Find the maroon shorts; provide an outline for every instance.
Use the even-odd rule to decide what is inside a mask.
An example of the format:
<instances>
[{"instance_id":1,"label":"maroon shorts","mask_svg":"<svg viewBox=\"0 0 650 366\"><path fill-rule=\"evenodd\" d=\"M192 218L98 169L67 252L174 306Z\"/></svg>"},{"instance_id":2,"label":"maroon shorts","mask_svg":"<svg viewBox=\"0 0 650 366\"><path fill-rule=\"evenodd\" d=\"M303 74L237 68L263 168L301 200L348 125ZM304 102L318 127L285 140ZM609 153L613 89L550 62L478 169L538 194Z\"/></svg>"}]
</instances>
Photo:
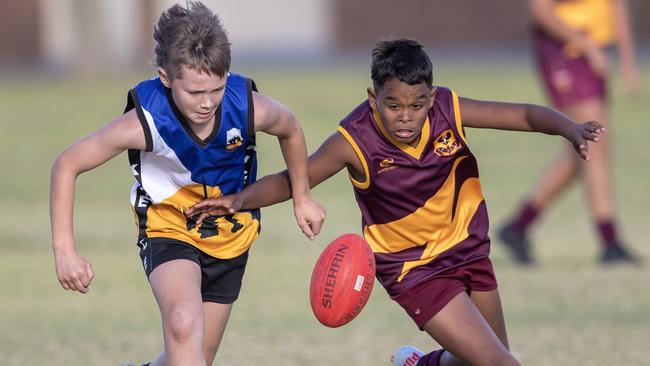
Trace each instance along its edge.
<instances>
[{"instance_id":1,"label":"maroon shorts","mask_svg":"<svg viewBox=\"0 0 650 366\"><path fill-rule=\"evenodd\" d=\"M451 301L455 296L464 291L469 294L473 291L491 291L497 289L497 282L490 259L486 257L439 273L410 289L405 290L391 298L404 308L420 329L435 315Z\"/></svg>"},{"instance_id":2,"label":"maroon shorts","mask_svg":"<svg viewBox=\"0 0 650 366\"><path fill-rule=\"evenodd\" d=\"M534 50L541 79L554 106L561 109L568 107L589 99L599 99L604 100L606 96L606 84L605 79L594 72L583 55L572 57L565 52L563 43L556 40L539 30L534 30Z\"/></svg>"}]
</instances>

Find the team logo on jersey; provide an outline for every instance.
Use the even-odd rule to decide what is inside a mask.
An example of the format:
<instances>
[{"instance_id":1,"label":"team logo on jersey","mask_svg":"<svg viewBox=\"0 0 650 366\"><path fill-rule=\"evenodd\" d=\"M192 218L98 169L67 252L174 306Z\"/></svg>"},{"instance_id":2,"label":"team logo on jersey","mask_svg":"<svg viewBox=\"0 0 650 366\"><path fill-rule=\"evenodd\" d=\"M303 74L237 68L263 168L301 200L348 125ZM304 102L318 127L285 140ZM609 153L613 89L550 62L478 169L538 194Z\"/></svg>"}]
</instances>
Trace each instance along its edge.
<instances>
[{"instance_id":1,"label":"team logo on jersey","mask_svg":"<svg viewBox=\"0 0 650 366\"><path fill-rule=\"evenodd\" d=\"M394 162L394 159L392 158L385 158L387 159L383 159L380 163L380 167L385 168L392 166Z\"/></svg>"},{"instance_id":2,"label":"team logo on jersey","mask_svg":"<svg viewBox=\"0 0 650 366\"><path fill-rule=\"evenodd\" d=\"M451 129L448 129L441 133L434 141L434 153L439 156L450 156L455 154L461 147L461 145L454 135Z\"/></svg>"},{"instance_id":3,"label":"team logo on jersey","mask_svg":"<svg viewBox=\"0 0 650 366\"><path fill-rule=\"evenodd\" d=\"M214 216L207 216L203 221L197 230L201 238L208 238L218 236L220 231L219 222L220 217ZM244 227L233 215L227 215L222 217L232 224L231 233L236 233ZM186 227L188 231L192 231L197 227L195 218L191 217L186 219Z\"/></svg>"},{"instance_id":4,"label":"team logo on jersey","mask_svg":"<svg viewBox=\"0 0 650 366\"><path fill-rule=\"evenodd\" d=\"M242 145L243 142L241 134L241 130L237 128L233 128L229 130L228 130L226 135L227 141L226 148L227 150L231 150L236 148Z\"/></svg>"},{"instance_id":5,"label":"team logo on jersey","mask_svg":"<svg viewBox=\"0 0 650 366\"><path fill-rule=\"evenodd\" d=\"M379 165L380 169L378 170L378 174L380 174L394 169L398 167L394 165L394 159L392 158L385 158L379 162Z\"/></svg>"}]
</instances>

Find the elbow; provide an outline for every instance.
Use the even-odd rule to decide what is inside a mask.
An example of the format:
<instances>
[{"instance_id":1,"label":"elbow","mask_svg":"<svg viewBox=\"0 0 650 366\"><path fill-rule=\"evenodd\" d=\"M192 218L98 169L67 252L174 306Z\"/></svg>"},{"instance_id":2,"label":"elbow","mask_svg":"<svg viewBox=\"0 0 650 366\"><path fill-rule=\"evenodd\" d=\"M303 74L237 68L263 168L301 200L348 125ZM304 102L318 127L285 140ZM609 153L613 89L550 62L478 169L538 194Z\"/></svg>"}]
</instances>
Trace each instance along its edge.
<instances>
[{"instance_id":1,"label":"elbow","mask_svg":"<svg viewBox=\"0 0 650 366\"><path fill-rule=\"evenodd\" d=\"M54 162L51 169L51 176L54 177L62 174L67 175L71 175L76 178L76 177L83 172L74 164L74 160L70 157L67 149L57 157Z\"/></svg>"},{"instance_id":2,"label":"elbow","mask_svg":"<svg viewBox=\"0 0 650 366\"><path fill-rule=\"evenodd\" d=\"M287 121L285 125L284 133L278 137L285 139L290 139L297 136L302 138L303 134L303 131L300 123L297 117L291 112L287 118Z\"/></svg>"}]
</instances>

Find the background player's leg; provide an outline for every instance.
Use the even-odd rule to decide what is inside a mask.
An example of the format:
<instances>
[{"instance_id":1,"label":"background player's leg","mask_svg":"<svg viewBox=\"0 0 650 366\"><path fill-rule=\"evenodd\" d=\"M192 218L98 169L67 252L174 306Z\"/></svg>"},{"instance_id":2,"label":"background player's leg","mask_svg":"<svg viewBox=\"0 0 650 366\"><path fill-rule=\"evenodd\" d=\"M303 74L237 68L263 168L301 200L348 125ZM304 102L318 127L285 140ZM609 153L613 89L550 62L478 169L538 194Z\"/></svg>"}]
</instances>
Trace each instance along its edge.
<instances>
[{"instance_id":1,"label":"background player's leg","mask_svg":"<svg viewBox=\"0 0 650 366\"><path fill-rule=\"evenodd\" d=\"M233 304L223 304L211 302L206 302L202 305L204 306L205 321L203 349L207 365L211 365L214 359L223 336Z\"/></svg>"},{"instance_id":2,"label":"background player's leg","mask_svg":"<svg viewBox=\"0 0 650 366\"><path fill-rule=\"evenodd\" d=\"M539 211L547 207L553 200L559 196L578 175L579 171L578 156L572 146L566 146L544 169L541 176L529 194L526 202L532 205Z\"/></svg>"},{"instance_id":3,"label":"background player's leg","mask_svg":"<svg viewBox=\"0 0 650 366\"><path fill-rule=\"evenodd\" d=\"M513 357L470 298L465 292L461 292L450 301L446 306L424 325L423 329L433 337L446 351L440 359L440 365L463 365L461 360L468 364L477 366L488 365L519 365L518 361ZM490 303L490 301L481 298L480 303ZM490 307L495 306L495 302L492 298ZM490 320L498 323L495 316ZM502 334L505 338L505 325Z\"/></svg>"},{"instance_id":4,"label":"background player's leg","mask_svg":"<svg viewBox=\"0 0 650 366\"><path fill-rule=\"evenodd\" d=\"M591 156L591 160L580 164L585 182L588 200L592 215L598 221L610 219L614 216L614 210L611 180L611 168L609 148L609 134L606 133L599 136L599 142L590 144L589 151ZM577 121L582 122L593 120L598 121L607 128L607 115L604 103L599 99L591 99L586 101L565 109L567 114Z\"/></svg>"},{"instance_id":5,"label":"background player's leg","mask_svg":"<svg viewBox=\"0 0 650 366\"><path fill-rule=\"evenodd\" d=\"M529 228L535 221L539 213L561 194L578 175L579 169L578 157L572 146L566 146L560 153L543 171L541 176L523 202L519 210L499 232L499 237L511 249L514 259L521 263L529 263L533 262L527 232Z\"/></svg>"},{"instance_id":6,"label":"background player's leg","mask_svg":"<svg viewBox=\"0 0 650 366\"><path fill-rule=\"evenodd\" d=\"M601 260L605 262L622 261L636 262L638 260L624 248L617 233L615 219L615 209L612 184L612 174L610 150L610 142L611 137L608 132L599 137L599 142L590 145L591 160L587 162L580 162L582 175L584 180L588 205L603 246ZM607 108L603 100L596 98L584 102L567 109L566 113L578 121L584 121L595 120L607 127Z\"/></svg>"},{"instance_id":7,"label":"background player's leg","mask_svg":"<svg viewBox=\"0 0 650 366\"><path fill-rule=\"evenodd\" d=\"M164 352L150 365L155 366L163 365L168 366L196 365L201 366L206 366L203 350L204 318L201 291L201 273L199 265L189 260L179 259L160 264L150 275L149 279L152 289L160 310L163 324Z\"/></svg>"}]
</instances>

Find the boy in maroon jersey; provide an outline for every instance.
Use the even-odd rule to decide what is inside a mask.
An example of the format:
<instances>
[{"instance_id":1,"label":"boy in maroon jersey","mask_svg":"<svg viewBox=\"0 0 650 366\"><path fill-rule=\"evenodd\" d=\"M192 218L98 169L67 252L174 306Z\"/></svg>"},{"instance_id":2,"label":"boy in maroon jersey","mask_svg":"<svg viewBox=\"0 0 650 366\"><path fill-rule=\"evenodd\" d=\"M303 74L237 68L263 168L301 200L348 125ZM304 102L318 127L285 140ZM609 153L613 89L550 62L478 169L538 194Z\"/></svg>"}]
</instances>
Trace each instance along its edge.
<instances>
[{"instance_id":1,"label":"boy in maroon jersey","mask_svg":"<svg viewBox=\"0 0 650 366\"><path fill-rule=\"evenodd\" d=\"M368 89L368 98L341 121L337 132L330 136L310 158L308 170L311 187L315 186L345 168L348 172L363 219L363 234L373 249L377 265L377 277L392 298L404 308L420 329L425 331L445 348L425 354L412 347L401 347L393 357L393 365L455 365L463 362L474 365L519 365L509 350L505 324L495 277L489 257L488 216L479 181L476 159L468 147L462 127L489 128L541 132L562 136L571 142L580 156L588 160L587 141L596 141L603 130L598 122L577 123L552 109L536 105L491 102L460 98L448 88L432 86L432 64L418 41L400 39L379 42L372 53L372 72L373 87ZM290 185L285 172L267 176L235 195L203 201L186 212L187 216L197 216L199 222L208 215L225 215L240 209L267 206L290 198Z\"/></svg>"}]
</instances>

